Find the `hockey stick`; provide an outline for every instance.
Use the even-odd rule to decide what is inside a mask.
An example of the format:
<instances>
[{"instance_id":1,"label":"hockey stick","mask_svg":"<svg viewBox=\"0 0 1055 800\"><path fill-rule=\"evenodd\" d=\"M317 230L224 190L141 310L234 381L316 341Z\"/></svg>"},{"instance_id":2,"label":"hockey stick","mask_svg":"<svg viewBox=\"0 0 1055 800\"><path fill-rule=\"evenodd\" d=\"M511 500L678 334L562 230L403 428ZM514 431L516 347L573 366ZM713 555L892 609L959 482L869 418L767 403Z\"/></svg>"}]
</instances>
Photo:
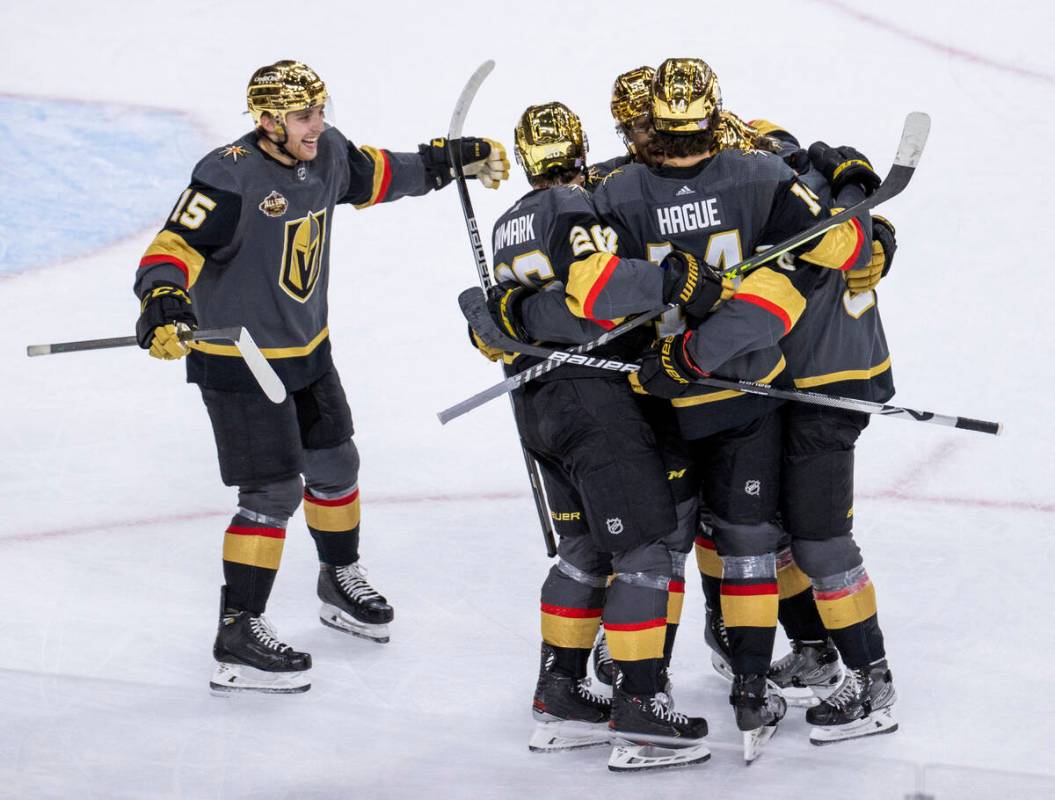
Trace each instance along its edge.
<instances>
[{"instance_id":1,"label":"hockey stick","mask_svg":"<svg viewBox=\"0 0 1055 800\"><path fill-rule=\"evenodd\" d=\"M280 404L287 398L284 385L256 344L247 330L241 326L228 328L180 331L179 339L184 342L195 342L209 340L229 341L236 348L265 395L274 403ZM27 346L27 356L31 357L44 355L132 346L138 345L137 336L107 338Z\"/></svg>"},{"instance_id":2,"label":"hockey stick","mask_svg":"<svg viewBox=\"0 0 1055 800\"><path fill-rule=\"evenodd\" d=\"M478 67L469 79L456 102L449 125L447 143L448 151L454 170L459 197L481 288L484 292L493 285L475 214L468 191L460 145L465 120L472 102L482 83L495 67L494 60L487 60ZM557 547L549 511L544 495L538 466L521 439L520 445L548 557L556 557ZM510 397L511 409L516 412L512 397Z\"/></svg>"},{"instance_id":3,"label":"hockey stick","mask_svg":"<svg viewBox=\"0 0 1055 800\"><path fill-rule=\"evenodd\" d=\"M924 422L995 435L999 435L1003 429L1000 423L907 408L809 391L780 389L767 384L743 380L729 380L718 377L698 378L695 383L712 388L732 390L767 397L919 422ZM470 324L484 343L507 352L516 351L532 356L608 370L619 373L636 372L641 365L609 359L597 358L522 343L505 335L494 321L481 295L474 289L463 292L459 299L463 312Z\"/></svg>"},{"instance_id":4,"label":"hockey stick","mask_svg":"<svg viewBox=\"0 0 1055 800\"><path fill-rule=\"evenodd\" d=\"M909 184L923 151L929 133L930 117L922 112L911 112L906 118L893 165L877 191L863 201L819 222L790 238L733 266L724 273L727 277L734 277L777 258L797 246L823 235L832 227L860 214L901 193ZM534 365L438 413L438 418L444 424L505 393L509 392L566 362L551 359ZM570 353L585 353L676 306L672 304L655 312L648 312L607 332L597 339L570 349Z\"/></svg>"}]
</instances>

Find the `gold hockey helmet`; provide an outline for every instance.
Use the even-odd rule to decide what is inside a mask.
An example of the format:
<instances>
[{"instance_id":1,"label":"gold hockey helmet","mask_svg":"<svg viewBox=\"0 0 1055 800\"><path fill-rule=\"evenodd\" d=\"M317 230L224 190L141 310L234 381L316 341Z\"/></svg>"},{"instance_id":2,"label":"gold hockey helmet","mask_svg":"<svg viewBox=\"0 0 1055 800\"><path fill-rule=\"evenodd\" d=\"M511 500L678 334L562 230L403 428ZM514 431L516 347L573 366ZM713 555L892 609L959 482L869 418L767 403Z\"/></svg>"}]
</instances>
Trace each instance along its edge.
<instances>
[{"instance_id":1,"label":"gold hockey helmet","mask_svg":"<svg viewBox=\"0 0 1055 800\"><path fill-rule=\"evenodd\" d=\"M514 131L516 161L523 167L529 178L543 175L552 168L585 169L588 143L578 116L560 102L551 102L527 108L520 118Z\"/></svg>"},{"instance_id":2,"label":"gold hockey helmet","mask_svg":"<svg viewBox=\"0 0 1055 800\"><path fill-rule=\"evenodd\" d=\"M292 60L282 60L260 68L253 73L247 88L247 105L256 125L260 125L262 115L267 112L282 126L285 121L285 113L324 105L329 97L325 85L317 73L304 63Z\"/></svg>"},{"instance_id":3,"label":"gold hockey helmet","mask_svg":"<svg viewBox=\"0 0 1055 800\"><path fill-rule=\"evenodd\" d=\"M653 124L656 130L671 133L698 133L711 125L716 111L721 110L721 95L717 75L702 59L688 58L672 58L662 62L653 79L651 110Z\"/></svg>"},{"instance_id":4,"label":"gold hockey helmet","mask_svg":"<svg viewBox=\"0 0 1055 800\"><path fill-rule=\"evenodd\" d=\"M620 127L628 127L633 120L650 113L652 82L656 71L652 67L644 66L620 74L615 80L612 88L611 107L612 115Z\"/></svg>"}]
</instances>

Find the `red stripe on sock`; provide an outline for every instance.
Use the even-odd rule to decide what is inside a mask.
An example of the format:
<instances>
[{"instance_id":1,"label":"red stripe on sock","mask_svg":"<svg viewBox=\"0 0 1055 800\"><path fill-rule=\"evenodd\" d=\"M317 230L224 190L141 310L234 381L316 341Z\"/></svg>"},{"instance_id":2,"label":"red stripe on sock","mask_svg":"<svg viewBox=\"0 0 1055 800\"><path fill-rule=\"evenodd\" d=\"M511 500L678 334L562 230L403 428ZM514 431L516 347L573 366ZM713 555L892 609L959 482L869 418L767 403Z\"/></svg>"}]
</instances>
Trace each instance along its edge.
<instances>
[{"instance_id":1,"label":"red stripe on sock","mask_svg":"<svg viewBox=\"0 0 1055 800\"><path fill-rule=\"evenodd\" d=\"M285 538L285 529L280 528L260 527L249 527L230 525L225 532L237 535L260 536L275 538Z\"/></svg>"},{"instance_id":2,"label":"red stripe on sock","mask_svg":"<svg viewBox=\"0 0 1055 800\"><path fill-rule=\"evenodd\" d=\"M591 609L587 609L564 607L541 603L541 612L552 615L569 618L596 618L602 616L602 608Z\"/></svg>"}]
</instances>

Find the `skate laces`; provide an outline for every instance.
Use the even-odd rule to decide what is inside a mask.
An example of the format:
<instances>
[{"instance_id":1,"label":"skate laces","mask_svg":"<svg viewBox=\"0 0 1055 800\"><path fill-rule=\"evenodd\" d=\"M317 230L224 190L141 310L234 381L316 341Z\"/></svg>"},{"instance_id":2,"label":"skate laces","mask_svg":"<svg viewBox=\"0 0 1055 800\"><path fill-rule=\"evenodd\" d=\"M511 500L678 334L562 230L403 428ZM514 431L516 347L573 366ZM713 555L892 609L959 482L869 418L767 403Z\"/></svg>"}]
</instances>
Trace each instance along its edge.
<instances>
[{"instance_id":1,"label":"skate laces","mask_svg":"<svg viewBox=\"0 0 1055 800\"><path fill-rule=\"evenodd\" d=\"M659 692L651 697L650 701L652 713L658 718L664 721L679 724L688 724L688 715L672 710L672 699L664 692Z\"/></svg>"},{"instance_id":2,"label":"skate laces","mask_svg":"<svg viewBox=\"0 0 1055 800\"><path fill-rule=\"evenodd\" d=\"M612 661L606 637L602 636L596 645L597 659L598 663L608 663Z\"/></svg>"},{"instance_id":3,"label":"skate laces","mask_svg":"<svg viewBox=\"0 0 1055 800\"><path fill-rule=\"evenodd\" d=\"M258 642L269 649L279 652L282 652L293 649L288 645L283 643L278 639L275 631L265 617L261 616L251 616L249 622L251 631Z\"/></svg>"},{"instance_id":4,"label":"skate laces","mask_svg":"<svg viewBox=\"0 0 1055 800\"><path fill-rule=\"evenodd\" d=\"M605 696L594 693L590 688L591 684L591 680L588 676L578 680L576 684L576 690L580 697L588 702L596 704L611 705L611 700Z\"/></svg>"},{"instance_id":5,"label":"skate laces","mask_svg":"<svg viewBox=\"0 0 1055 800\"><path fill-rule=\"evenodd\" d=\"M381 595L368 583L365 577L367 570L356 563L345 566L337 567L335 571L336 577L340 586L354 601L359 602L375 599L381 599Z\"/></svg>"},{"instance_id":6,"label":"skate laces","mask_svg":"<svg viewBox=\"0 0 1055 800\"><path fill-rule=\"evenodd\" d=\"M825 702L834 708L841 710L847 708L857 697L863 684L860 674L861 670L856 670L848 669L843 683Z\"/></svg>"}]
</instances>

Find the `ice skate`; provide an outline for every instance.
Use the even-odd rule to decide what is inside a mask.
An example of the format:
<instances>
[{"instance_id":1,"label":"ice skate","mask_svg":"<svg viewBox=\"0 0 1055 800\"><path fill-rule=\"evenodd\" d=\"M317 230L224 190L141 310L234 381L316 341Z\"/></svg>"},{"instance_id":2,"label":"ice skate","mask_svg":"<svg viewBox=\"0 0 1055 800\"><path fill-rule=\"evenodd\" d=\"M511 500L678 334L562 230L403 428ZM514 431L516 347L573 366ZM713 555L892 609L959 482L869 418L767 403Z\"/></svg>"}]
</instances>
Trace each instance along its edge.
<instances>
[{"instance_id":1,"label":"ice skate","mask_svg":"<svg viewBox=\"0 0 1055 800\"><path fill-rule=\"evenodd\" d=\"M673 711L668 696L662 692L651 695L634 695L623 691L618 682L613 691L612 722L613 749L609 761L609 769L613 771L635 771L686 766L701 763L710 758L710 752L703 742L708 730L706 720L701 717L692 717Z\"/></svg>"},{"instance_id":2,"label":"ice skate","mask_svg":"<svg viewBox=\"0 0 1055 800\"><path fill-rule=\"evenodd\" d=\"M887 663L885 658L870 667L861 669L847 670L842 683L831 696L814 707L807 710L806 721L815 726L810 733L810 742L816 745L823 745L845 740L880 734L892 733L897 730L898 724L891 711L897 697Z\"/></svg>"},{"instance_id":3,"label":"ice skate","mask_svg":"<svg viewBox=\"0 0 1055 800\"><path fill-rule=\"evenodd\" d=\"M792 651L772 664L768 672L768 678L779 687L789 706L808 707L814 706L834 692L842 677L842 671L837 650L830 639L825 641L790 640Z\"/></svg>"},{"instance_id":4,"label":"ice skate","mask_svg":"<svg viewBox=\"0 0 1055 800\"><path fill-rule=\"evenodd\" d=\"M320 565L317 592L322 602L320 617L321 622L328 627L379 643L389 643L388 623L394 619L394 611L385 598L367 582L365 569L357 562L346 566Z\"/></svg>"},{"instance_id":5,"label":"ice skate","mask_svg":"<svg viewBox=\"0 0 1055 800\"><path fill-rule=\"evenodd\" d=\"M309 654L295 651L288 645L279 641L273 629L262 615L253 615L249 612L224 609L221 614L219 628L213 651L217 665L209 685L213 691L223 693L245 691L286 694L305 692L310 688L310 679L307 674L311 667L311 658Z\"/></svg>"},{"instance_id":6,"label":"ice skate","mask_svg":"<svg viewBox=\"0 0 1055 800\"><path fill-rule=\"evenodd\" d=\"M707 623L705 629L705 641L712 651L711 658L712 666L719 675L732 683L734 675L731 663L731 651L723 618L721 614L708 608L707 613Z\"/></svg>"},{"instance_id":7,"label":"ice skate","mask_svg":"<svg viewBox=\"0 0 1055 800\"><path fill-rule=\"evenodd\" d=\"M760 755L765 745L774 735L778 724L786 714L787 704L778 687L762 674L735 675L730 701L734 708L738 728L742 731L745 763L749 765Z\"/></svg>"},{"instance_id":8,"label":"ice skate","mask_svg":"<svg viewBox=\"0 0 1055 800\"><path fill-rule=\"evenodd\" d=\"M529 750L536 752L552 752L578 749L608 744L610 740L609 722L611 715L611 701L590 691L588 678L574 678L553 671L555 654L552 648L543 644L540 672L532 707L537 726L529 743Z\"/></svg>"},{"instance_id":9,"label":"ice skate","mask_svg":"<svg viewBox=\"0 0 1055 800\"><path fill-rule=\"evenodd\" d=\"M611 686L613 681L613 662L608 647L603 627L600 627L592 653L593 668L595 676L599 682L607 686Z\"/></svg>"}]
</instances>

